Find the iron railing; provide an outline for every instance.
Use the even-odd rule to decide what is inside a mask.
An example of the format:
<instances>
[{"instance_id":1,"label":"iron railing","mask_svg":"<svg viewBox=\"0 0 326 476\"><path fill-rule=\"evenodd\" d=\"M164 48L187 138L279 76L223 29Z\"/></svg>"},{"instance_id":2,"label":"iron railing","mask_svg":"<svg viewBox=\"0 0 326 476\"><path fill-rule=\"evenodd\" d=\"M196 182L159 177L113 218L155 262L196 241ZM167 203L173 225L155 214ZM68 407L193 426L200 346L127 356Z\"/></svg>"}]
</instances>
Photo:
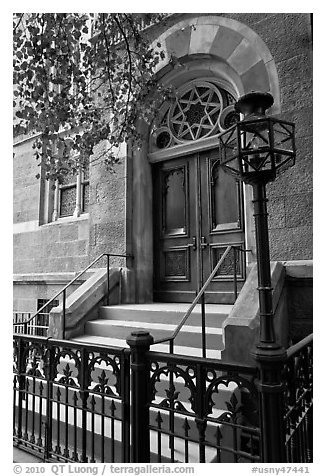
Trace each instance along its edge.
<instances>
[{"instance_id":1,"label":"iron railing","mask_svg":"<svg viewBox=\"0 0 326 476\"><path fill-rule=\"evenodd\" d=\"M48 339L14 335L14 380L13 384L14 432L14 444L27 451L37 455L47 461L54 460L64 462L120 462L129 460L129 422L129 360L123 349Z\"/></svg>"},{"instance_id":2,"label":"iron railing","mask_svg":"<svg viewBox=\"0 0 326 476\"><path fill-rule=\"evenodd\" d=\"M286 462L301 463L312 462L312 335L288 350L286 359L270 383L264 383L264 375L271 363L267 361L260 366L223 362L217 360L175 355L149 351L154 339L145 331L134 331L127 340L131 349L127 349L14 334L13 425L14 445L47 461L76 462L209 462L213 463L228 462ZM282 409L284 425L276 420L273 432L266 432L264 421L270 417L260 399L261 389L268 392L271 405L277 401ZM280 441L284 451L276 461L264 457L263 447L273 444L274 440Z\"/></svg>"},{"instance_id":3,"label":"iron railing","mask_svg":"<svg viewBox=\"0 0 326 476\"><path fill-rule=\"evenodd\" d=\"M91 262L91 263L69 282L49 300L44 305L40 307L36 313L26 319L20 319L18 315L16 320L14 319L13 325L15 333L22 333L30 335L47 335L47 331L49 326L48 322L41 326L42 328L42 334L38 334L36 331L40 328L39 323L42 315L45 314L44 311L55 299L62 295L63 328L63 337L65 334L66 304L67 294L67 289L78 280L80 279L82 275L101 259L106 256L107 282L107 305L109 305L110 281L109 275L110 265L110 257L117 257L127 259L133 256L129 254L103 253ZM119 289L121 289L121 283L119 283Z\"/></svg>"},{"instance_id":4,"label":"iron railing","mask_svg":"<svg viewBox=\"0 0 326 476\"><path fill-rule=\"evenodd\" d=\"M313 383L312 367L313 347L313 336L312 334L307 337L287 350L287 358L284 369L285 395L285 408L284 417L286 436L286 454L287 462L312 462L312 443L313 417L312 413L313 409L312 399Z\"/></svg>"},{"instance_id":5,"label":"iron railing","mask_svg":"<svg viewBox=\"0 0 326 476\"><path fill-rule=\"evenodd\" d=\"M260 432L258 414L258 393L254 383L257 373L255 368L243 365L234 365L212 360L150 352L148 358L150 367L149 386L151 419L149 427L153 434L150 440L151 461L162 462L166 459L171 462L198 463L239 463L260 461Z\"/></svg>"},{"instance_id":6,"label":"iron railing","mask_svg":"<svg viewBox=\"0 0 326 476\"><path fill-rule=\"evenodd\" d=\"M200 302L201 308L201 316L202 354L203 358L206 358L206 313L205 308L206 304L205 297L205 292L211 282L218 272L229 253L233 250L233 283L234 303L236 300L238 295L237 264L237 251L244 253L252 251L243 249L239 246L229 245L224 252L211 273L191 304L172 334L168 337L156 339L154 342L156 344L165 342L169 342L170 348L170 353L173 354L174 350L174 342L177 336L193 311L196 305Z\"/></svg>"},{"instance_id":7,"label":"iron railing","mask_svg":"<svg viewBox=\"0 0 326 476\"><path fill-rule=\"evenodd\" d=\"M28 335L43 336L47 336L47 333L49 325L49 312L38 313L32 320L31 315L33 313L27 312L13 312L13 322L14 328L16 332Z\"/></svg>"}]
</instances>

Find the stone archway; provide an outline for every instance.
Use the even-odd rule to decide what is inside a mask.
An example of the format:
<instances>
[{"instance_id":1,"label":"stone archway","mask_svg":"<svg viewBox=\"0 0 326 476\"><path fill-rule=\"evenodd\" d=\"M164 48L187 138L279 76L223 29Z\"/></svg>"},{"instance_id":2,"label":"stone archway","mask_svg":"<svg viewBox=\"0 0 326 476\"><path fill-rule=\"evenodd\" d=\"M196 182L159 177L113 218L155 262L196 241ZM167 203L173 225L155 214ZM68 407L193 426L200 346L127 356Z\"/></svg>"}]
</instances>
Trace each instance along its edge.
<instances>
[{"instance_id":1,"label":"stone archway","mask_svg":"<svg viewBox=\"0 0 326 476\"><path fill-rule=\"evenodd\" d=\"M244 24L231 19L215 16L200 16L202 17L188 19L177 23L154 40L161 43L165 51L165 59L157 66L157 73L165 83L171 81L176 84L200 74L210 75L230 84L238 97L252 90L270 91L274 97L274 105L270 113L277 114L280 110L280 92L277 72L274 60L266 45L256 33ZM127 174L131 173L127 195L127 234L129 238L129 248L134 256L135 287L136 302L151 302L153 297L153 253L152 180L151 167L148 157L148 142L140 150L134 151L131 163ZM254 233L251 208L251 188L245 189L246 245L250 247L254 244ZM183 72L174 67L170 57L179 59L179 64L185 65ZM145 135L149 133L149 127L143 123L140 127Z\"/></svg>"},{"instance_id":2,"label":"stone archway","mask_svg":"<svg viewBox=\"0 0 326 476\"><path fill-rule=\"evenodd\" d=\"M184 20L174 25L158 37L155 41L161 43L165 54L164 60L158 65L157 70L161 74L165 74L165 70L169 70L169 63L173 57L180 60L188 56L195 59L197 55L208 55L212 58L217 58L230 67L228 79L235 83L240 96L252 90L270 91L274 98L274 105L270 113L276 114L280 112L280 93L278 77L275 63L269 49L259 36L250 28L244 24L232 19L216 16L201 16L201 17Z\"/></svg>"}]
</instances>

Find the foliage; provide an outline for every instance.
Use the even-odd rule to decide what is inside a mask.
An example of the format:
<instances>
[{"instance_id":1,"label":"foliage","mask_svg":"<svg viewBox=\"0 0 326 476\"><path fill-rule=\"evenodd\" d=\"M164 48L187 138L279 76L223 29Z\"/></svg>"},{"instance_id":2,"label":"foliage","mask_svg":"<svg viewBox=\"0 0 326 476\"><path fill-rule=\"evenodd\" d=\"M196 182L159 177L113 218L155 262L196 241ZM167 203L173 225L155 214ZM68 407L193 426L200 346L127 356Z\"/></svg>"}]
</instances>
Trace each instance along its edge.
<instances>
[{"instance_id":1,"label":"foliage","mask_svg":"<svg viewBox=\"0 0 326 476\"><path fill-rule=\"evenodd\" d=\"M86 162L93 152L95 146L106 141L96 159L102 158L110 168L117 160L115 152L123 142L133 139L135 146L140 147L142 138L137 131L137 120L151 121L157 113L159 104L171 95L171 90L166 88L155 79L155 67L165 56L160 44L151 45L145 25L164 21L165 14L118 14L44 13L20 14L14 15L14 103L15 117L14 132L21 134L35 133L39 135L34 144L36 158L43 164L47 178L59 179L69 170L75 170Z\"/></svg>"}]
</instances>

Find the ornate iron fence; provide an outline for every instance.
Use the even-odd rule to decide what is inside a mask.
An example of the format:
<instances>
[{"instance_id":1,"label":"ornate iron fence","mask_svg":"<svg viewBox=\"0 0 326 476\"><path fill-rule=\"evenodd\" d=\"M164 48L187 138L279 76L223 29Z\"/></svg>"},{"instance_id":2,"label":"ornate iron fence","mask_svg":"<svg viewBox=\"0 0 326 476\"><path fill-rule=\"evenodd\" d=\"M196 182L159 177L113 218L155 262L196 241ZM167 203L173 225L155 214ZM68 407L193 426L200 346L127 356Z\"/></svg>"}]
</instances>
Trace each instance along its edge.
<instances>
[{"instance_id":1,"label":"ornate iron fence","mask_svg":"<svg viewBox=\"0 0 326 476\"><path fill-rule=\"evenodd\" d=\"M150 396L150 429L153 433L150 445L150 452L156 462L161 462L167 459L172 462L199 462L203 463L224 462L251 462L260 461L260 432L258 420L258 400L254 380L256 376L256 369L247 366L224 364L203 359L199 360L193 358L156 353L151 353L149 362L150 368L149 392Z\"/></svg>"},{"instance_id":2,"label":"ornate iron fence","mask_svg":"<svg viewBox=\"0 0 326 476\"><path fill-rule=\"evenodd\" d=\"M38 455L46 460L90 462L120 462L129 460L129 444L124 443L129 440L129 361L123 349L87 345L64 341L57 341L34 337L14 336L14 371L13 394L14 416L13 420L14 430L14 443L28 451Z\"/></svg>"},{"instance_id":3,"label":"ornate iron fence","mask_svg":"<svg viewBox=\"0 0 326 476\"><path fill-rule=\"evenodd\" d=\"M313 349L313 343L312 334L297 344L289 348L287 352L287 358L284 369L283 377L285 384L285 415L284 415L286 438L286 458L287 462L312 462L313 436L313 405L312 401L313 393L312 367Z\"/></svg>"},{"instance_id":4,"label":"ornate iron fence","mask_svg":"<svg viewBox=\"0 0 326 476\"><path fill-rule=\"evenodd\" d=\"M221 362L217 360L167 354L149 351L154 339L145 331L137 330L126 340L131 349L124 349L14 334L13 427L14 444L41 457L46 461L111 462L207 462L215 463L268 462L312 462L312 335L289 349L278 373L273 373L272 383L266 383L264 373L270 369L270 362L260 363L260 367ZM279 407L281 419L276 421L273 432L268 433L264 424L271 417L273 405ZM266 446L274 444L284 449L271 461ZM263 405L262 400L267 398L269 405Z\"/></svg>"}]
</instances>

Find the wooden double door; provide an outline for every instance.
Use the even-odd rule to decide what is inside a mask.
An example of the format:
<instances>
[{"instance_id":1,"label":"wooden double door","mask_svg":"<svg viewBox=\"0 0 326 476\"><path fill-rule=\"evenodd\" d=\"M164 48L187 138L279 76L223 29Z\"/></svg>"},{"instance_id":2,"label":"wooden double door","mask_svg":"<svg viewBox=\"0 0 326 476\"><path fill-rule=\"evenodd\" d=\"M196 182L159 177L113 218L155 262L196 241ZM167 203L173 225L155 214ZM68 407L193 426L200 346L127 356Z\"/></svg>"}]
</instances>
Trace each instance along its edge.
<instances>
[{"instance_id":1,"label":"wooden double door","mask_svg":"<svg viewBox=\"0 0 326 476\"><path fill-rule=\"evenodd\" d=\"M191 302L212 271L229 244L239 245L243 247L244 241L243 201L241 184L225 173L219 165L218 152L216 150L192 154L181 158L167 160L153 165L154 229L154 300L165 302ZM233 303L233 289L234 257L232 252L224 262L219 272L213 279L206 293L206 302L217 303ZM238 282L244 281L245 266L243 253L238 252L236 265Z\"/></svg>"}]
</instances>

